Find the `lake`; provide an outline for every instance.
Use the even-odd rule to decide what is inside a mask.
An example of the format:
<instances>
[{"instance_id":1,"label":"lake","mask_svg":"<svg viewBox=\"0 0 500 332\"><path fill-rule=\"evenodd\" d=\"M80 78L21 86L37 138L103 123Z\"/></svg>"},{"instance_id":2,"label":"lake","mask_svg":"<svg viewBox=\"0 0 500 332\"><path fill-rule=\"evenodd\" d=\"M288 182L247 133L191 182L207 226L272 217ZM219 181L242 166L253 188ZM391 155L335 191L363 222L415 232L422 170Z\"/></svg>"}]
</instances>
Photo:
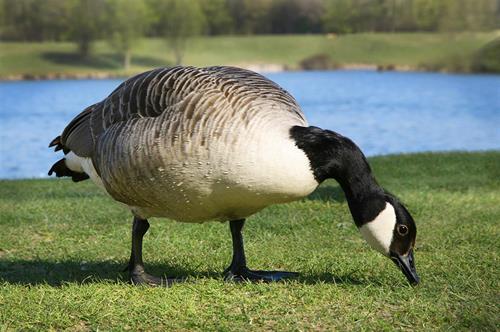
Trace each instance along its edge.
<instances>
[{"instance_id":1,"label":"lake","mask_svg":"<svg viewBox=\"0 0 500 332\"><path fill-rule=\"evenodd\" d=\"M354 140L368 156L397 153L405 153L427 151L471 150L500 149L500 75L468 75L408 72L334 71L330 72L289 72L265 74L287 90L298 100L311 125L334 130ZM56 154L47 148L49 142L61 133L67 123L83 109L107 96L122 80L75 80L0 82L0 178L22 178L45 177L50 166L61 157L62 153Z\"/></svg>"}]
</instances>

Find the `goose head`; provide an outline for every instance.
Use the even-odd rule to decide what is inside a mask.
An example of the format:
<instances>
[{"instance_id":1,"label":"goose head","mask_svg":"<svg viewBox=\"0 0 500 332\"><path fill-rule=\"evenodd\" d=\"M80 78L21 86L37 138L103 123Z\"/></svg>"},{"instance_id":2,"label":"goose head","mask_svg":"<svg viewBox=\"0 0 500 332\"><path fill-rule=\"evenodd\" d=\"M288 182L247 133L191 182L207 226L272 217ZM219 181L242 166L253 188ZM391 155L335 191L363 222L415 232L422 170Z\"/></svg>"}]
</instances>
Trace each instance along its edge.
<instances>
[{"instance_id":1,"label":"goose head","mask_svg":"<svg viewBox=\"0 0 500 332\"><path fill-rule=\"evenodd\" d=\"M291 136L295 141L296 145L305 152L309 160L315 179L320 183L329 178L335 179L340 185L344 192L353 219L363 237L372 248L389 258L398 266L412 285L418 284L420 280L416 272L413 252L416 236L416 225L411 215L401 202L392 195L388 193L378 184L364 155L356 144L349 139L335 132L314 127L304 127L296 126L291 129Z\"/></svg>"},{"instance_id":2,"label":"goose head","mask_svg":"<svg viewBox=\"0 0 500 332\"><path fill-rule=\"evenodd\" d=\"M415 223L411 215L402 203L400 203L393 195L385 194L384 199L375 217L371 220L362 220L357 222L359 231L368 244L375 250L392 260L404 274L410 284L414 285L418 284L420 280L415 267L413 250L417 233ZM364 203L369 206L373 203Z\"/></svg>"}]
</instances>

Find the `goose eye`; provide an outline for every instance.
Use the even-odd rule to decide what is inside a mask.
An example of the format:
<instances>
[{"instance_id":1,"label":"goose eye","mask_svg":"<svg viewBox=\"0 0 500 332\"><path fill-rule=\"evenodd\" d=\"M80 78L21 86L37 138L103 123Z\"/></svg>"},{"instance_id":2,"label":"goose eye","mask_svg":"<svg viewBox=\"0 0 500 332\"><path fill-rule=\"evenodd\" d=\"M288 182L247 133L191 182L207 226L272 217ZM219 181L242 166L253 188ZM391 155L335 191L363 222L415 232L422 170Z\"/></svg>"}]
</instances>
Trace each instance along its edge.
<instances>
[{"instance_id":1,"label":"goose eye","mask_svg":"<svg viewBox=\"0 0 500 332\"><path fill-rule=\"evenodd\" d=\"M405 225L399 225L397 228L397 232L402 236L404 236L408 234L408 227Z\"/></svg>"}]
</instances>

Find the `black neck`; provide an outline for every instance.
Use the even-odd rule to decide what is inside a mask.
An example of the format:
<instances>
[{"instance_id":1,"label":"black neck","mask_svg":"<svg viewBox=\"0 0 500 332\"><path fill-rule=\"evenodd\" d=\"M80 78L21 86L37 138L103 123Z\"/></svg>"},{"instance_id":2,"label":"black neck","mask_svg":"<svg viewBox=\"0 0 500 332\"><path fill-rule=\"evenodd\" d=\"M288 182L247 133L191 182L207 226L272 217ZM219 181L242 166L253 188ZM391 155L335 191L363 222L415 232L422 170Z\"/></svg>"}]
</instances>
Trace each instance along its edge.
<instances>
[{"instance_id":1,"label":"black neck","mask_svg":"<svg viewBox=\"0 0 500 332\"><path fill-rule=\"evenodd\" d=\"M290 132L298 147L304 151L310 160L311 168L317 181L320 183L329 178L333 178L339 183L345 194L353 219L358 227L374 219L385 206L385 195L383 190L378 184L373 176L371 169L365 157L357 145L347 138L334 132L314 127L305 127L293 126Z\"/></svg>"}]
</instances>

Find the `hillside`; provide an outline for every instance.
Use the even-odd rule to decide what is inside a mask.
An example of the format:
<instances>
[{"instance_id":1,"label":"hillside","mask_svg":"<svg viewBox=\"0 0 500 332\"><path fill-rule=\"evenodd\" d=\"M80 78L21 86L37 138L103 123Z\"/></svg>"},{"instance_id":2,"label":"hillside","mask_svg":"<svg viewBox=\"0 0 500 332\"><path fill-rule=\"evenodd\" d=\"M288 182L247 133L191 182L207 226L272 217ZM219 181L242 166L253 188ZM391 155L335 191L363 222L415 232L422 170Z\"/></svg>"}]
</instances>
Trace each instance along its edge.
<instances>
[{"instance_id":1,"label":"hillside","mask_svg":"<svg viewBox=\"0 0 500 332\"><path fill-rule=\"evenodd\" d=\"M200 66L213 65L237 65L267 71L299 68L299 63L306 58L316 55L327 55L336 66L343 68L369 68L380 67L403 70L419 70L472 71L471 62L482 47L497 37L498 33L483 33L440 34L430 33L367 33L337 36L333 35L284 35L262 36L229 36L196 38L189 41L184 60L184 64ZM133 51L132 66L130 71L126 73L122 70L120 57L104 42L97 42L92 56L86 59L79 58L75 51L75 45L68 43L22 43L0 42L0 78L7 79L73 77L90 76L94 77L125 76L155 67L173 65L173 57L165 41L158 39L144 39L137 44Z\"/></svg>"}]
</instances>

